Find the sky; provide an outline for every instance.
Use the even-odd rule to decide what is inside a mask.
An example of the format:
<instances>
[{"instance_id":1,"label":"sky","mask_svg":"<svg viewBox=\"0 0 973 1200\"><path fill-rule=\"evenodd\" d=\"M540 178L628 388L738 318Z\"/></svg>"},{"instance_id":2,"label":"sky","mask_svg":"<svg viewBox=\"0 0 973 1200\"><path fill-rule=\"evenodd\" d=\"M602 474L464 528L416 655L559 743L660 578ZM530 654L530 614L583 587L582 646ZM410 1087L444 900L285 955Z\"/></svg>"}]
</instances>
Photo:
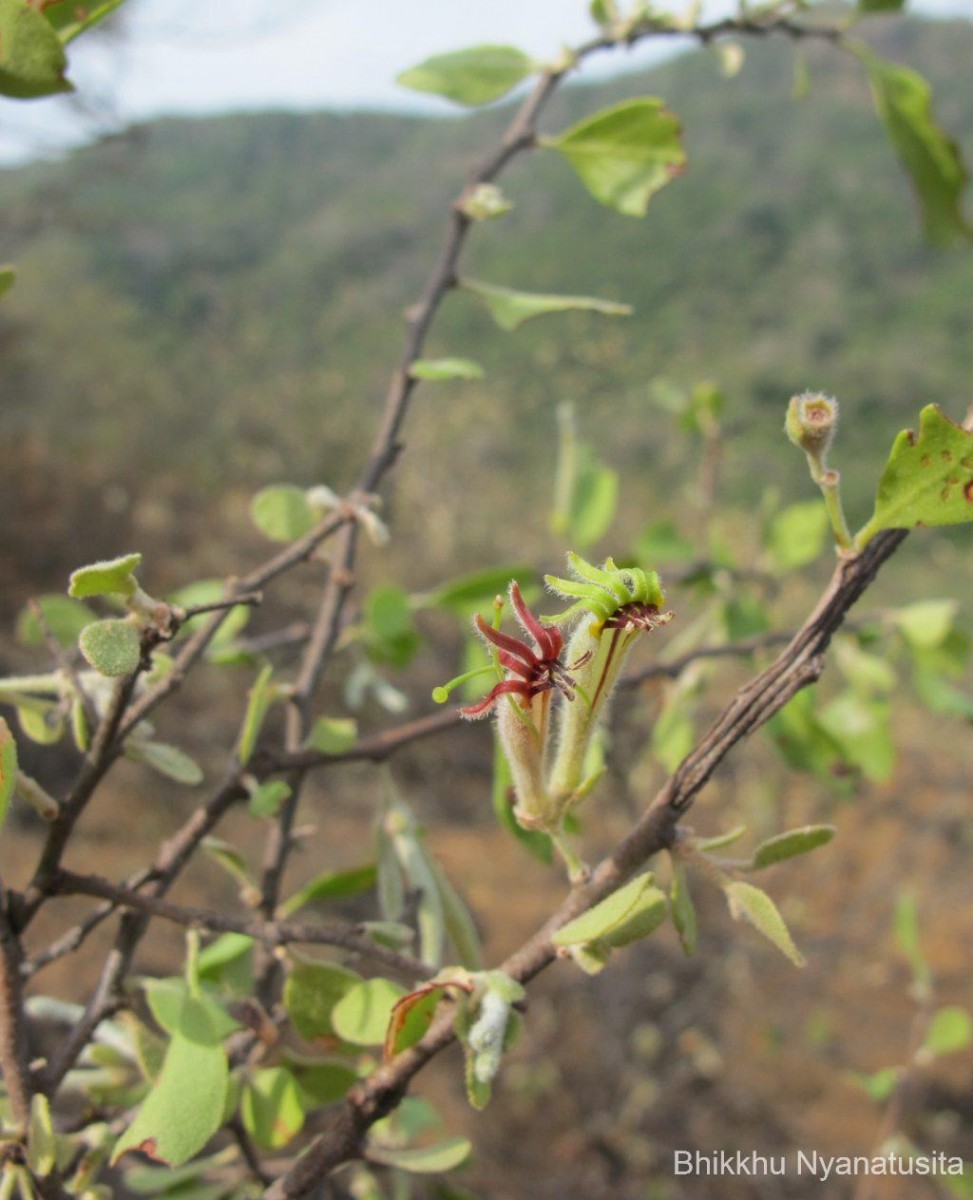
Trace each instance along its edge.
<instances>
[{"instance_id":1,"label":"sky","mask_svg":"<svg viewBox=\"0 0 973 1200\"><path fill-rule=\"evenodd\" d=\"M350 0L236 0L228 7L226 0L126 0L122 33L82 37L70 47L70 77L78 89L74 97L4 104L0 124L0 165L53 155L102 131L160 115L214 113L265 108L375 107L424 112L455 111L451 105L395 86L396 73L431 55L485 42L511 43L542 60L555 57L560 47L585 41L595 31L587 15L587 0ZM660 56L658 48L644 45L622 54L607 54L584 69L588 77L648 63ZM973 16L973 0L912 0L911 9L928 13ZM728 0L707 0L706 11L713 14L732 10ZM228 30L221 21L229 7L234 25ZM672 9L679 11L685 0L673 0Z\"/></svg>"}]
</instances>

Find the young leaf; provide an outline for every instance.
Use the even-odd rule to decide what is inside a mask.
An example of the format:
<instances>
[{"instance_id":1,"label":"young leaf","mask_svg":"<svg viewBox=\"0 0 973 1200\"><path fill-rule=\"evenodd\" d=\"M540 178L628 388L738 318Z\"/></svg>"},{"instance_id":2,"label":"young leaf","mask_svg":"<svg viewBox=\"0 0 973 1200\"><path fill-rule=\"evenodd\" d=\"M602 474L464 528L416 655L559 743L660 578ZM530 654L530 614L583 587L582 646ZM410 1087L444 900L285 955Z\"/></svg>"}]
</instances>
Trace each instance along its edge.
<instances>
[{"instance_id":1,"label":"young leaf","mask_svg":"<svg viewBox=\"0 0 973 1200\"><path fill-rule=\"evenodd\" d=\"M176 747L165 743L153 741L130 741L125 748L126 756L135 761L143 762L154 770L170 779L188 786L195 786L203 780L203 770L192 758Z\"/></svg>"},{"instance_id":2,"label":"young leaf","mask_svg":"<svg viewBox=\"0 0 973 1200\"><path fill-rule=\"evenodd\" d=\"M770 897L760 889L740 881L730 881L724 887L731 913L735 920L745 918L765 937L775 945L791 962L800 967L805 966L805 960L794 944L783 920Z\"/></svg>"},{"instance_id":3,"label":"young leaf","mask_svg":"<svg viewBox=\"0 0 973 1200\"><path fill-rule=\"evenodd\" d=\"M27 646L38 646L45 643L45 627L59 644L66 647L75 646L84 627L97 619L95 613L84 604L67 596L57 593L38 597L35 603L40 611L40 620L31 605L24 607L18 616L15 635L18 641Z\"/></svg>"},{"instance_id":4,"label":"young leaf","mask_svg":"<svg viewBox=\"0 0 973 1200\"><path fill-rule=\"evenodd\" d=\"M458 286L470 293L484 304L499 327L507 331L514 331L529 320L545 315L573 311L590 311L609 316L629 316L633 311L631 306L591 297L529 293L470 279L463 279Z\"/></svg>"},{"instance_id":5,"label":"young leaf","mask_svg":"<svg viewBox=\"0 0 973 1200\"><path fill-rule=\"evenodd\" d=\"M247 935L231 932L220 936L200 951L197 963L198 974L201 981L211 982L215 985L224 984L247 974L249 970L249 964L243 964L244 970L239 970L243 961L251 958L255 943L253 939Z\"/></svg>"},{"instance_id":6,"label":"young leaf","mask_svg":"<svg viewBox=\"0 0 973 1200\"><path fill-rule=\"evenodd\" d=\"M318 517L308 501L306 490L294 485L284 484L264 487L251 500L251 517L258 530L271 540L282 542L293 541L310 531L317 522Z\"/></svg>"},{"instance_id":7,"label":"young leaf","mask_svg":"<svg viewBox=\"0 0 973 1200\"><path fill-rule=\"evenodd\" d=\"M406 992L401 986L382 978L373 978L354 985L341 998L332 1011L332 1022L336 1033L345 1041L354 1045L371 1046L384 1044L393 1009Z\"/></svg>"},{"instance_id":8,"label":"young leaf","mask_svg":"<svg viewBox=\"0 0 973 1200\"><path fill-rule=\"evenodd\" d=\"M932 106L931 90L926 80L913 70L882 60L863 45L854 50L867 70L877 112L885 125L898 158L909 176L918 198L922 214L924 234L931 243L944 244L970 239L973 233L961 210L961 197L968 177L956 142L946 134L937 122Z\"/></svg>"},{"instance_id":9,"label":"young leaf","mask_svg":"<svg viewBox=\"0 0 973 1200\"><path fill-rule=\"evenodd\" d=\"M276 816L282 804L292 793L292 787L283 780L270 780L253 788L250 793L248 805L248 811L250 815L259 818Z\"/></svg>"},{"instance_id":10,"label":"young leaf","mask_svg":"<svg viewBox=\"0 0 973 1200\"><path fill-rule=\"evenodd\" d=\"M933 1015L924 1039L922 1049L930 1055L945 1055L965 1050L973 1041L973 1020L967 1010L958 1006L949 1006L938 1009Z\"/></svg>"},{"instance_id":11,"label":"young leaf","mask_svg":"<svg viewBox=\"0 0 973 1200\"><path fill-rule=\"evenodd\" d=\"M167 597L170 604L186 609L206 605L219 604L225 600L225 582L218 579L205 579L192 582L181 587ZM223 646L239 635L250 620L251 608L247 605L236 605L227 611L218 630L211 641L210 646ZM202 613L187 620L181 627L180 633L191 632L208 619L209 613Z\"/></svg>"},{"instance_id":12,"label":"young leaf","mask_svg":"<svg viewBox=\"0 0 973 1200\"><path fill-rule=\"evenodd\" d=\"M335 1006L348 991L362 980L353 972L329 963L310 961L298 961L287 978L284 991L284 1005L297 1032L308 1041L333 1038L335 1032L332 1020L332 1012Z\"/></svg>"},{"instance_id":13,"label":"young leaf","mask_svg":"<svg viewBox=\"0 0 973 1200\"><path fill-rule=\"evenodd\" d=\"M147 1005L159 1027L171 1036L178 1031L183 1014L184 1002L190 993L185 979L178 977L159 979L146 979L141 982ZM220 1001L209 990L202 990L195 998L205 1013L214 1039L219 1041L241 1028L240 1023L230 1016Z\"/></svg>"},{"instance_id":14,"label":"young leaf","mask_svg":"<svg viewBox=\"0 0 973 1200\"><path fill-rule=\"evenodd\" d=\"M559 929L551 939L554 945L565 947L593 942L608 935L635 913L647 892L652 899L652 893L659 889L652 888L654 876L649 872L634 878L584 913Z\"/></svg>"},{"instance_id":15,"label":"young leaf","mask_svg":"<svg viewBox=\"0 0 973 1200\"><path fill-rule=\"evenodd\" d=\"M414 379L428 381L464 380L469 381L482 379L486 376L483 368L473 360L462 358L443 358L435 360L416 360L411 365L410 374Z\"/></svg>"},{"instance_id":16,"label":"young leaf","mask_svg":"<svg viewBox=\"0 0 973 1200\"><path fill-rule=\"evenodd\" d=\"M788 831L764 841L755 849L751 863L752 869L761 869L793 857L807 853L820 846L830 842L837 832L833 826L825 825L816 825Z\"/></svg>"},{"instance_id":17,"label":"young leaf","mask_svg":"<svg viewBox=\"0 0 973 1200\"><path fill-rule=\"evenodd\" d=\"M138 586L133 574L141 562L143 556L139 553L133 553L111 560L100 561L77 569L71 574L68 591L69 597L80 598L101 595L119 595L127 597L133 594Z\"/></svg>"},{"instance_id":18,"label":"young leaf","mask_svg":"<svg viewBox=\"0 0 973 1200\"><path fill-rule=\"evenodd\" d=\"M747 831L746 825L741 824L722 834L715 835L711 837L698 840L695 844L695 848L704 853L710 853L718 849L722 849L738 841Z\"/></svg>"},{"instance_id":19,"label":"young leaf","mask_svg":"<svg viewBox=\"0 0 973 1200\"><path fill-rule=\"evenodd\" d=\"M281 916L288 917L308 904L344 899L374 889L377 881L377 869L375 863L367 863L363 865L340 872L323 872L311 880L280 907Z\"/></svg>"},{"instance_id":20,"label":"young leaf","mask_svg":"<svg viewBox=\"0 0 973 1200\"><path fill-rule=\"evenodd\" d=\"M929 405L921 410L918 436L911 430L902 431L896 438L878 487L874 515L855 538L856 547L862 549L879 530L890 528L912 528L920 524L929 526L961 523L973 520L973 435L944 416L936 405Z\"/></svg>"},{"instance_id":21,"label":"young leaf","mask_svg":"<svg viewBox=\"0 0 973 1200\"><path fill-rule=\"evenodd\" d=\"M388 1061L420 1041L428 1030L440 1002L447 993L446 985L431 983L401 997L393 1007L387 1029L384 1047L384 1058Z\"/></svg>"},{"instance_id":22,"label":"young leaf","mask_svg":"<svg viewBox=\"0 0 973 1200\"><path fill-rule=\"evenodd\" d=\"M49 1175L56 1165L56 1146L55 1135L48 1098L42 1093L37 1093L32 1097L27 1147L27 1163L33 1173L42 1176Z\"/></svg>"},{"instance_id":23,"label":"young leaf","mask_svg":"<svg viewBox=\"0 0 973 1200\"><path fill-rule=\"evenodd\" d=\"M306 747L328 754L340 754L354 746L357 736L357 721L352 718L339 718L322 716L316 720L306 740Z\"/></svg>"},{"instance_id":24,"label":"young leaf","mask_svg":"<svg viewBox=\"0 0 973 1200\"><path fill-rule=\"evenodd\" d=\"M18 762L16 742L4 718L0 715L0 828L2 826L6 816L10 798L16 785Z\"/></svg>"},{"instance_id":25,"label":"young leaf","mask_svg":"<svg viewBox=\"0 0 973 1200\"><path fill-rule=\"evenodd\" d=\"M240 1113L246 1128L259 1147L270 1150L280 1149L290 1143L302 1129L305 1117L305 1109L301 1089L295 1076L286 1067L271 1067L256 1071L246 1080L241 1099Z\"/></svg>"},{"instance_id":26,"label":"young leaf","mask_svg":"<svg viewBox=\"0 0 973 1200\"><path fill-rule=\"evenodd\" d=\"M458 1136L434 1145L422 1147L400 1148L372 1144L367 1147L366 1157L370 1161L411 1173L426 1174L438 1174L452 1170L464 1163L469 1156L472 1146L467 1138Z\"/></svg>"},{"instance_id":27,"label":"young leaf","mask_svg":"<svg viewBox=\"0 0 973 1200\"><path fill-rule=\"evenodd\" d=\"M950 634L959 604L953 599L931 599L916 602L895 610L889 617L912 648L925 649L940 645Z\"/></svg>"},{"instance_id":28,"label":"young leaf","mask_svg":"<svg viewBox=\"0 0 973 1200\"><path fill-rule=\"evenodd\" d=\"M556 137L542 139L542 144L556 150L568 160L592 195L602 203L626 215L640 217L645 215L651 197L685 168L686 156L681 142L679 121L658 98L641 98L622 102L589 117Z\"/></svg>"},{"instance_id":29,"label":"young leaf","mask_svg":"<svg viewBox=\"0 0 973 1200\"><path fill-rule=\"evenodd\" d=\"M87 662L100 674L109 677L120 677L128 675L135 671L141 659L141 644L138 630L129 620L114 618L95 622L84 627L79 637L79 647Z\"/></svg>"},{"instance_id":30,"label":"young leaf","mask_svg":"<svg viewBox=\"0 0 973 1200\"><path fill-rule=\"evenodd\" d=\"M39 10L22 0L0 0L0 93L20 99L30 99L73 90L64 75L67 63L61 40Z\"/></svg>"},{"instance_id":31,"label":"young leaf","mask_svg":"<svg viewBox=\"0 0 973 1200\"><path fill-rule=\"evenodd\" d=\"M775 569L783 573L805 566L819 556L823 548L829 525L827 510L820 499L792 504L780 512L771 521L767 534L767 548Z\"/></svg>"},{"instance_id":32,"label":"young leaf","mask_svg":"<svg viewBox=\"0 0 973 1200\"><path fill-rule=\"evenodd\" d=\"M251 757L268 711L278 696L278 691L272 683L273 667L267 663L261 670L248 693L248 701L237 748L237 756L241 765L245 765Z\"/></svg>"},{"instance_id":33,"label":"young leaf","mask_svg":"<svg viewBox=\"0 0 973 1200\"><path fill-rule=\"evenodd\" d=\"M686 955L692 955L695 951L697 939L697 923L694 904L692 900L685 869L680 861L672 858L672 880L670 890L670 906L673 922L683 949Z\"/></svg>"},{"instance_id":34,"label":"young leaf","mask_svg":"<svg viewBox=\"0 0 973 1200\"><path fill-rule=\"evenodd\" d=\"M520 580L522 593L526 590L524 581L534 578L532 569L523 565L513 564L473 572L448 581L423 597L421 601L423 605L449 609L465 617L473 609L490 603L497 594L505 593L512 579Z\"/></svg>"},{"instance_id":35,"label":"young leaf","mask_svg":"<svg viewBox=\"0 0 973 1200\"><path fill-rule=\"evenodd\" d=\"M921 992L928 992L931 978L929 967L922 952L919 933L918 911L914 896L904 891L897 899L893 921L893 932L896 945L907 961L912 971L914 979Z\"/></svg>"},{"instance_id":36,"label":"young leaf","mask_svg":"<svg viewBox=\"0 0 973 1200\"><path fill-rule=\"evenodd\" d=\"M125 0L105 0L92 6L88 4L81 5L75 0L56 0L44 6L44 15L57 32L63 44L67 44L76 37L103 20L121 5Z\"/></svg>"},{"instance_id":37,"label":"young leaf","mask_svg":"<svg viewBox=\"0 0 973 1200\"><path fill-rule=\"evenodd\" d=\"M515 47L501 45L484 45L429 58L420 64L401 73L397 78L399 85L415 90L442 96L464 106L478 106L490 103L504 96L532 72L533 67L530 59Z\"/></svg>"},{"instance_id":38,"label":"young leaf","mask_svg":"<svg viewBox=\"0 0 973 1200\"><path fill-rule=\"evenodd\" d=\"M177 1027L169 1044L158 1080L141 1106L134 1120L115 1146L112 1164L128 1151L137 1150L156 1160L172 1166L179 1166L201 1150L222 1123L229 1074L227 1058L208 1011L201 1001L187 994L183 1002Z\"/></svg>"}]
</instances>

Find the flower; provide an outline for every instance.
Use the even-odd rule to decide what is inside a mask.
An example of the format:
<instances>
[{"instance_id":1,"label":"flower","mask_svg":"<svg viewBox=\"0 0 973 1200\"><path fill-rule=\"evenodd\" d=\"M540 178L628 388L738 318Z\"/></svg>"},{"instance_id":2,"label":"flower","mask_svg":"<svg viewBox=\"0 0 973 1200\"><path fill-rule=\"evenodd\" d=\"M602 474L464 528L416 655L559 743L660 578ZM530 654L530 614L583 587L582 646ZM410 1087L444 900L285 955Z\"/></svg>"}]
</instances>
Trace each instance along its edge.
<instances>
[{"instance_id":1,"label":"flower","mask_svg":"<svg viewBox=\"0 0 973 1200\"><path fill-rule=\"evenodd\" d=\"M527 642L503 633L489 625L479 613L475 618L476 628L486 641L495 648L497 661L508 672L504 679L497 683L483 700L460 710L465 717L477 718L492 710L497 700L504 695L517 695L523 698L524 708L536 696L553 689L560 691L568 701L574 698L574 681L560 660L564 642L559 630L544 626L525 604L516 581L512 581L509 590L510 599L519 623L534 642L535 650Z\"/></svg>"}]
</instances>

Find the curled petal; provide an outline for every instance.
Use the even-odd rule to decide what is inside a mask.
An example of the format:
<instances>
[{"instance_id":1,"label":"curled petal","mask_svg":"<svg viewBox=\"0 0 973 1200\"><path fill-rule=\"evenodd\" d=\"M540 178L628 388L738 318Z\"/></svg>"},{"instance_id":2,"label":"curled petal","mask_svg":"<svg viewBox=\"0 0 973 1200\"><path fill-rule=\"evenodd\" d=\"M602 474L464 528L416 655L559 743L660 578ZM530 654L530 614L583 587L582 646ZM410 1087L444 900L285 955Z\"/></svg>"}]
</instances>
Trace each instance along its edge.
<instances>
[{"instance_id":1,"label":"curled petal","mask_svg":"<svg viewBox=\"0 0 973 1200\"><path fill-rule=\"evenodd\" d=\"M503 633L489 625L479 613L475 618L476 627L484 638L502 652L506 652L517 657L529 666L536 665L537 657L526 644L511 636Z\"/></svg>"},{"instance_id":2,"label":"curled petal","mask_svg":"<svg viewBox=\"0 0 973 1200\"><path fill-rule=\"evenodd\" d=\"M563 639L559 631L553 628L545 627L529 609L523 599L517 582L512 580L509 592L512 604L518 619L525 630L535 641L542 658L552 660L557 659L563 647Z\"/></svg>"},{"instance_id":3,"label":"curled petal","mask_svg":"<svg viewBox=\"0 0 973 1200\"><path fill-rule=\"evenodd\" d=\"M529 685L526 681L506 679L497 683L486 697L475 705L461 708L460 712L462 716L473 719L483 716L491 710L499 697L506 694L518 694L529 700L532 693Z\"/></svg>"}]
</instances>

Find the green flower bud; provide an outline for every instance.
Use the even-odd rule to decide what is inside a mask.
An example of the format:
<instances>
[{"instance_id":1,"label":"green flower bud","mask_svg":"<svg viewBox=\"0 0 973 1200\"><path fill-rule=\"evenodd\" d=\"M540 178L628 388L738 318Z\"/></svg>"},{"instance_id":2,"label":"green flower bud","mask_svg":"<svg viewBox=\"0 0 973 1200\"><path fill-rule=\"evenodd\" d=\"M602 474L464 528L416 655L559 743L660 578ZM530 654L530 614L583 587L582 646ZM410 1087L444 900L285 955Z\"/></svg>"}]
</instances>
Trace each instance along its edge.
<instances>
[{"instance_id":1,"label":"green flower bud","mask_svg":"<svg viewBox=\"0 0 973 1200\"><path fill-rule=\"evenodd\" d=\"M789 403L785 424L786 433L790 440L805 452L811 462L813 474L815 465L823 470L826 466L825 460L833 440L839 413L838 401L821 393L806 392L792 397Z\"/></svg>"}]
</instances>

